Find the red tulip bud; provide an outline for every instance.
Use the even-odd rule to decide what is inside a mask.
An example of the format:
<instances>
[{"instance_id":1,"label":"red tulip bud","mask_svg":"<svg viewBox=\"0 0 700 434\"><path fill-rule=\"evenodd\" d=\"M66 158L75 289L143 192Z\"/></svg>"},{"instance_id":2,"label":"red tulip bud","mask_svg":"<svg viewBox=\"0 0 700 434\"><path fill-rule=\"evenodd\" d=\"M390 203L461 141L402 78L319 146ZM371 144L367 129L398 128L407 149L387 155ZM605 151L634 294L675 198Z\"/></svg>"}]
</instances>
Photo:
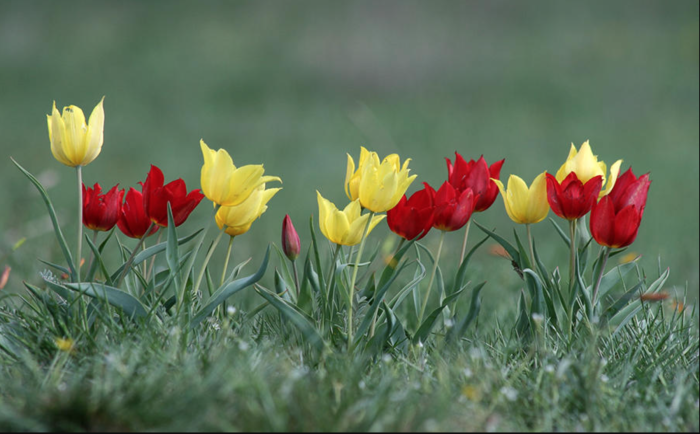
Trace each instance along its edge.
<instances>
[{"instance_id":1,"label":"red tulip bud","mask_svg":"<svg viewBox=\"0 0 700 434\"><path fill-rule=\"evenodd\" d=\"M293 225L289 215L285 215L282 228L282 247L285 254L289 260L293 261L300 255L301 245L299 237Z\"/></svg>"}]
</instances>

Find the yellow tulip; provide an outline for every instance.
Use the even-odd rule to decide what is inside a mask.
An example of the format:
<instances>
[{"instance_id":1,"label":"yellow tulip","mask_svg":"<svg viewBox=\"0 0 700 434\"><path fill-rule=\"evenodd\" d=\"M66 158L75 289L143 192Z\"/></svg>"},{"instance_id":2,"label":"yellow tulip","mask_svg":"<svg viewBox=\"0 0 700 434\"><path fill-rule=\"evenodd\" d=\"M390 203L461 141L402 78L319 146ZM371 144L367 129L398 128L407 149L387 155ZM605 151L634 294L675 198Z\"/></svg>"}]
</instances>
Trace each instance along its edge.
<instances>
[{"instance_id":1,"label":"yellow tulip","mask_svg":"<svg viewBox=\"0 0 700 434\"><path fill-rule=\"evenodd\" d=\"M362 147L359 169L353 173L355 164L348 154L348 164L346 176L346 193L351 200L359 199L362 206L374 212L384 212L394 207L405 193L407 189L416 177L416 175L408 176L409 171L408 166L410 159L406 160L401 167L399 155L395 154L388 155L380 164L379 158L376 152L368 152Z\"/></svg>"},{"instance_id":2,"label":"yellow tulip","mask_svg":"<svg viewBox=\"0 0 700 434\"><path fill-rule=\"evenodd\" d=\"M64 107L62 115L57 109L54 101L51 115L47 115L47 121L52 154L60 162L71 167L84 166L90 163L99 155L103 142L104 119L103 98L91 112L87 125L83 111L78 107L73 105Z\"/></svg>"},{"instance_id":3,"label":"yellow tulip","mask_svg":"<svg viewBox=\"0 0 700 434\"><path fill-rule=\"evenodd\" d=\"M204 159L204 164L201 171L201 185L203 194L214 203L226 207L239 205L247 199L254 191L267 182L276 181L282 182L280 178L275 176L263 176L264 172L263 165L247 165L236 168L230 156L226 150L222 149L215 151L209 148L202 139L200 143Z\"/></svg>"},{"instance_id":4,"label":"yellow tulip","mask_svg":"<svg viewBox=\"0 0 700 434\"><path fill-rule=\"evenodd\" d=\"M334 204L321 196L320 192L317 191L317 197L319 208L319 226L323 235L333 243L350 246L360 243L365 227L370 216L369 214L361 215L361 208L359 199L354 200L347 205L343 211L338 210ZM370 223L368 233L386 216L384 215L373 217Z\"/></svg>"},{"instance_id":5,"label":"yellow tulip","mask_svg":"<svg viewBox=\"0 0 700 434\"><path fill-rule=\"evenodd\" d=\"M261 216L267 209L267 202L282 188L266 189L263 183L253 191L248 198L238 205L232 206L222 206L216 213L215 219L219 229L223 229L226 224L225 232L232 236L241 235L249 230L253 222Z\"/></svg>"},{"instance_id":6,"label":"yellow tulip","mask_svg":"<svg viewBox=\"0 0 700 434\"><path fill-rule=\"evenodd\" d=\"M607 167L603 161L598 161L597 156L593 155L588 140L582 144L578 152L572 142L569 154L566 161L557 172L556 177L557 181L561 183L571 172L575 172L579 180L584 184L593 177L600 175L605 186ZM613 188L618 177L622 160L618 160L610 167L610 175L607 179L607 184L605 189L601 190L599 197L607 195Z\"/></svg>"},{"instance_id":7,"label":"yellow tulip","mask_svg":"<svg viewBox=\"0 0 700 434\"><path fill-rule=\"evenodd\" d=\"M359 191L362 169L370 154L365 147L361 147L361 151L358 168L355 171L355 166L353 158L348 153L347 155L348 159L347 164L345 186L345 190L346 194L351 201L353 201L359 198Z\"/></svg>"},{"instance_id":8,"label":"yellow tulip","mask_svg":"<svg viewBox=\"0 0 700 434\"><path fill-rule=\"evenodd\" d=\"M543 172L535 178L530 187L519 177L515 175L510 175L508 182L508 187L506 192L501 181L496 179L492 179L498 187L503 198L507 213L514 222L521 224L531 224L541 222L547 215L550 208L547 198L546 172Z\"/></svg>"}]
</instances>

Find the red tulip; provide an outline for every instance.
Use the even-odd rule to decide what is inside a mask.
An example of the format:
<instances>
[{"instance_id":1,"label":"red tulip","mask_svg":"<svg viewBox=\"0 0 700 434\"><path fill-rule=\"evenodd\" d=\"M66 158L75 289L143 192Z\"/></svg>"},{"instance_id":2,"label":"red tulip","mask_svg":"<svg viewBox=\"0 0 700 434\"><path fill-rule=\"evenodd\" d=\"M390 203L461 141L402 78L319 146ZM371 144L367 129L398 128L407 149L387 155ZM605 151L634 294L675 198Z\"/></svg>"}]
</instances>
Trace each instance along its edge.
<instances>
[{"instance_id":1,"label":"red tulip","mask_svg":"<svg viewBox=\"0 0 700 434\"><path fill-rule=\"evenodd\" d=\"M86 188L84 183L82 187L83 205L83 224L90 229L101 231L108 231L112 229L117 222L121 213L124 190L118 190L118 186L114 186L105 194L101 194L102 191L99 183L95 183L93 188Z\"/></svg>"},{"instance_id":2,"label":"red tulip","mask_svg":"<svg viewBox=\"0 0 700 434\"><path fill-rule=\"evenodd\" d=\"M391 230L398 235L408 240L414 239L418 240L424 237L432 227L434 218L434 201L435 191L425 182L425 188L415 192L408 200L405 194L396 206L387 212L387 222Z\"/></svg>"},{"instance_id":3,"label":"red tulip","mask_svg":"<svg viewBox=\"0 0 700 434\"><path fill-rule=\"evenodd\" d=\"M282 247L283 251L290 261L294 261L299 256L301 248L300 240L298 235L288 214L284 216L282 230Z\"/></svg>"},{"instance_id":4,"label":"red tulip","mask_svg":"<svg viewBox=\"0 0 700 434\"><path fill-rule=\"evenodd\" d=\"M470 188L460 192L456 189L446 180L434 196L434 202L435 206L433 226L434 228L445 231L454 231L463 227L468 221L473 213L475 205L480 197L474 194ZM434 191L430 186L426 184L426 188Z\"/></svg>"},{"instance_id":5,"label":"red tulip","mask_svg":"<svg viewBox=\"0 0 700 434\"><path fill-rule=\"evenodd\" d=\"M571 172L559 185L555 177L548 173L546 174L547 180L547 195L548 201L553 212L559 216L568 220L575 220L587 214L595 203L602 185L602 177L599 175L592 178L584 185L578 178L575 172Z\"/></svg>"},{"instance_id":6,"label":"red tulip","mask_svg":"<svg viewBox=\"0 0 700 434\"><path fill-rule=\"evenodd\" d=\"M167 227L168 223L167 204L170 203L174 220L175 226L181 225L204 197L199 188L188 193L184 182L181 178L164 185L164 177L162 171L157 167L151 164L151 169L143 186L143 202L144 210L151 220L160 226Z\"/></svg>"},{"instance_id":7,"label":"red tulip","mask_svg":"<svg viewBox=\"0 0 700 434\"><path fill-rule=\"evenodd\" d=\"M636 179L631 168L619 177L611 193L605 196L592 208L590 220L590 228L592 236L601 245L613 248L625 247L631 244L636 238L646 203L648 190L650 186L648 173Z\"/></svg>"},{"instance_id":8,"label":"red tulip","mask_svg":"<svg viewBox=\"0 0 700 434\"><path fill-rule=\"evenodd\" d=\"M489 167L484 159L482 155L477 161L471 160L467 163L459 153L455 152L456 156L454 166L447 157L448 181L453 187L461 192L469 188L472 190L474 195L479 197L475 205L474 212L482 212L489 208L494 202L499 192L498 187L491 179L500 179L500 172L505 159L497 161Z\"/></svg>"},{"instance_id":9,"label":"red tulip","mask_svg":"<svg viewBox=\"0 0 700 434\"><path fill-rule=\"evenodd\" d=\"M126 199L122 207L120 216L117 225L122 232L127 236L133 238L141 238L146 232L152 223L150 219L144 211L143 202L143 197L142 193L131 187L126 194ZM154 225L148 235L155 233L160 226Z\"/></svg>"}]
</instances>

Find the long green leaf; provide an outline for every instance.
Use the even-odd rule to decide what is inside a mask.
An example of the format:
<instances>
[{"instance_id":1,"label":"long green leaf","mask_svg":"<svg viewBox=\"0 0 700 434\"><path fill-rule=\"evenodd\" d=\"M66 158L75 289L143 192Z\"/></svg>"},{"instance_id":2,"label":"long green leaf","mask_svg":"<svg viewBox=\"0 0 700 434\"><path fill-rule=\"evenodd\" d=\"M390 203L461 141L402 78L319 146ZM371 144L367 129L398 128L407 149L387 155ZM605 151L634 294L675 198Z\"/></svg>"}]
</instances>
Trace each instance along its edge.
<instances>
[{"instance_id":1,"label":"long green leaf","mask_svg":"<svg viewBox=\"0 0 700 434\"><path fill-rule=\"evenodd\" d=\"M507 251L513 261L514 261L518 264L521 264L520 254L519 254L517 249L503 238L502 237L487 229L476 221L473 221L473 223L497 242Z\"/></svg>"},{"instance_id":2,"label":"long green leaf","mask_svg":"<svg viewBox=\"0 0 700 434\"><path fill-rule=\"evenodd\" d=\"M470 325L477 317L480 311L481 304L480 293L487 281L484 281L473 288L469 311L466 316L448 332L446 340L451 342L462 337L466 332Z\"/></svg>"},{"instance_id":3,"label":"long green leaf","mask_svg":"<svg viewBox=\"0 0 700 434\"><path fill-rule=\"evenodd\" d=\"M192 328L196 326L209 315L222 303L229 297L243 289L255 283L261 279L265 272L269 261L270 248L268 244L264 258L260 267L254 274L234 281L221 287L213 293L207 304L195 315L190 324Z\"/></svg>"},{"instance_id":4,"label":"long green leaf","mask_svg":"<svg viewBox=\"0 0 700 434\"><path fill-rule=\"evenodd\" d=\"M128 316L135 317L145 317L147 313L146 309L136 298L125 292L113 287L98 283L65 283L65 287L74 291L105 301L114 306L123 309Z\"/></svg>"},{"instance_id":5,"label":"long green leaf","mask_svg":"<svg viewBox=\"0 0 700 434\"><path fill-rule=\"evenodd\" d=\"M457 293L452 294L446 298L441 305L441 306L432 311L428 317L423 322L412 338L412 343L417 344L419 342L426 342L427 338L434 327L438 317L441 313L450 303L458 298L464 290L460 289Z\"/></svg>"},{"instance_id":6,"label":"long green leaf","mask_svg":"<svg viewBox=\"0 0 700 434\"><path fill-rule=\"evenodd\" d=\"M54 230L55 234L70 270L71 280L76 280L77 274L73 259L62 232L53 206L48 194L42 185L38 180L11 157L10 158L12 161L35 186L39 192L47 208Z\"/></svg>"},{"instance_id":7,"label":"long green leaf","mask_svg":"<svg viewBox=\"0 0 700 434\"><path fill-rule=\"evenodd\" d=\"M304 337L307 343L320 352L322 352L325 345L320 335L311 322L291 305L287 302L275 294L260 287L255 287L256 291L274 307L285 317L295 325L300 331Z\"/></svg>"}]
</instances>

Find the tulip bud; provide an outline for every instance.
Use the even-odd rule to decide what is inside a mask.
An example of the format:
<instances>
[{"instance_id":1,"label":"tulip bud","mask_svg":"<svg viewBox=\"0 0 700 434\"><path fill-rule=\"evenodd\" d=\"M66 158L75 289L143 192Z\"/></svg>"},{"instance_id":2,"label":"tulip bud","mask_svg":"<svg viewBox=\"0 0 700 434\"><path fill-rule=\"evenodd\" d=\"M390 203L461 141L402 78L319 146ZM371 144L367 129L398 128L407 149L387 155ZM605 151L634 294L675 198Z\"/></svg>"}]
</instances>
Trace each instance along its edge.
<instances>
[{"instance_id":1,"label":"tulip bud","mask_svg":"<svg viewBox=\"0 0 700 434\"><path fill-rule=\"evenodd\" d=\"M293 225L289 215L285 215L282 228L282 247L285 254L291 262L293 261L299 256L301 248L300 239Z\"/></svg>"}]
</instances>

